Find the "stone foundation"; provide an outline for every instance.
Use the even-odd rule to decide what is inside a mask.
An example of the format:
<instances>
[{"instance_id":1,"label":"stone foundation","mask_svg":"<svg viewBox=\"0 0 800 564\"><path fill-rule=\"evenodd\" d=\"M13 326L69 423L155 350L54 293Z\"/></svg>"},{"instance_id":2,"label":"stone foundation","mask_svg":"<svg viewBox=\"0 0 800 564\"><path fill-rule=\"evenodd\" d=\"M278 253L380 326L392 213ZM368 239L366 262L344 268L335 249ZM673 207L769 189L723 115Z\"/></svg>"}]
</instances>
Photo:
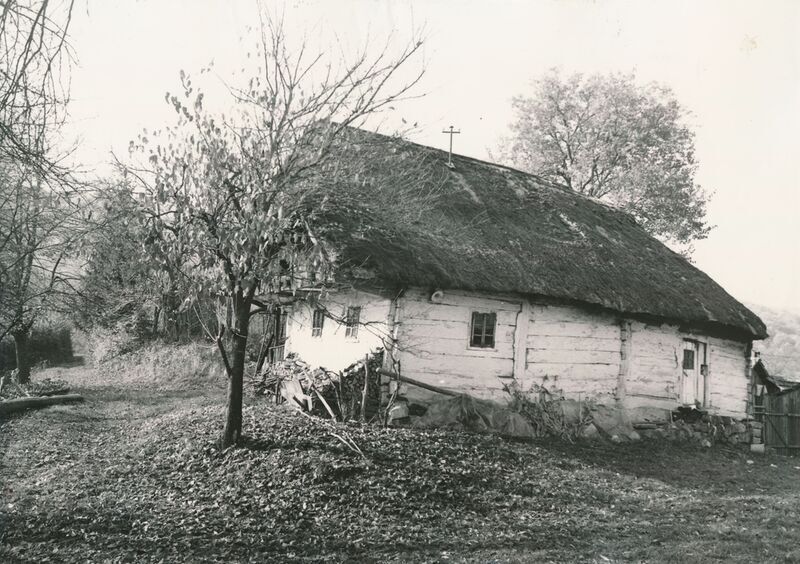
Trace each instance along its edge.
<instances>
[{"instance_id":1,"label":"stone foundation","mask_svg":"<svg viewBox=\"0 0 800 564\"><path fill-rule=\"evenodd\" d=\"M692 417L680 412L673 412L672 421L661 423L640 423L632 425L643 438L664 439L674 441L685 441L694 442L708 446L715 443L730 444L748 444L761 441L761 423L753 421L744 421L736 420L730 417L719 416L695 412Z\"/></svg>"}]
</instances>

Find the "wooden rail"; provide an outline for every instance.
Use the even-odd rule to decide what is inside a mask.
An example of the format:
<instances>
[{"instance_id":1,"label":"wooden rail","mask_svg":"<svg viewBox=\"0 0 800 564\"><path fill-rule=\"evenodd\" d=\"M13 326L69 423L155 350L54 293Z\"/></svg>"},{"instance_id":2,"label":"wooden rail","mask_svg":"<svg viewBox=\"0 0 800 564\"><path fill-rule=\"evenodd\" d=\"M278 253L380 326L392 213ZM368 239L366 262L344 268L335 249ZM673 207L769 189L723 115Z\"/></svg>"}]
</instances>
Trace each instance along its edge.
<instances>
[{"instance_id":1,"label":"wooden rail","mask_svg":"<svg viewBox=\"0 0 800 564\"><path fill-rule=\"evenodd\" d=\"M388 376L397 380L431 391L445 395L456 397L460 396L464 394L443 388L407 377L389 371L381 370L377 371L382 375Z\"/></svg>"}]
</instances>

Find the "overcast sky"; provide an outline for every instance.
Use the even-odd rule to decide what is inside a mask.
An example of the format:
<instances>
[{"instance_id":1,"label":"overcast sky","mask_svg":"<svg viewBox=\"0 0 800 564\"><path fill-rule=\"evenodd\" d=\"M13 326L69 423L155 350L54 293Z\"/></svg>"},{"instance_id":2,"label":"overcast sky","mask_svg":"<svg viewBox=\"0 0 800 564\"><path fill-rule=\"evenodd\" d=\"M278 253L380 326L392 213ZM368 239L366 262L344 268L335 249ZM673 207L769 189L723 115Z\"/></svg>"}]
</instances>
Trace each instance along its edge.
<instances>
[{"instance_id":1,"label":"overcast sky","mask_svg":"<svg viewBox=\"0 0 800 564\"><path fill-rule=\"evenodd\" d=\"M699 163L698 182L715 193L709 208L709 222L716 226L707 240L696 244L695 263L738 299L778 307L800 309L800 172L800 1L595 1L572 0L519 2L435 0L418 1L334 0L319 2L297 0L273 5L285 13L287 33L298 42L304 38L323 49L335 39L352 48L368 40L377 45L390 34L397 45L424 31L426 74L417 91L425 96L398 107L392 119L419 123L410 140L446 149L448 137L440 131L451 123L462 131L455 139L455 152L487 160L507 131L513 95L531 92L530 82L554 66L569 72L635 71L640 82L659 81L671 87L684 107L691 111ZM217 74L224 78L245 64L247 27L258 23L255 1L79 0L71 31L78 64L72 69L70 134L82 138L77 158L102 172L112 150L124 156L129 141L143 129L160 127L171 115L163 94L179 89L179 70L195 72L213 60Z\"/></svg>"}]
</instances>

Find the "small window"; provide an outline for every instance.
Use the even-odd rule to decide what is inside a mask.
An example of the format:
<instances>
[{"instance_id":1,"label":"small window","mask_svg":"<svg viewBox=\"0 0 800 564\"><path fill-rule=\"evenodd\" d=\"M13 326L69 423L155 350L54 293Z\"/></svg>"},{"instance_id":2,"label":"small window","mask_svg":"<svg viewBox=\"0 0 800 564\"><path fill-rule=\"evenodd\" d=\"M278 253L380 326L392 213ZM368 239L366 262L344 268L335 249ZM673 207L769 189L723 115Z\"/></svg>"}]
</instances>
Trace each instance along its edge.
<instances>
[{"instance_id":1,"label":"small window","mask_svg":"<svg viewBox=\"0 0 800 564\"><path fill-rule=\"evenodd\" d=\"M486 348L494 348L495 344L495 337L496 313L483 313L473 312L472 316L470 344L471 347Z\"/></svg>"},{"instance_id":2,"label":"small window","mask_svg":"<svg viewBox=\"0 0 800 564\"><path fill-rule=\"evenodd\" d=\"M325 310L320 308L313 311L312 326L312 337L321 337L325 318Z\"/></svg>"},{"instance_id":3,"label":"small window","mask_svg":"<svg viewBox=\"0 0 800 564\"><path fill-rule=\"evenodd\" d=\"M695 351L691 349L683 349L683 370L694 370L695 366Z\"/></svg>"},{"instance_id":4,"label":"small window","mask_svg":"<svg viewBox=\"0 0 800 564\"><path fill-rule=\"evenodd\" d=\"M358 327L360 319L360 315L361 307L348 307L346 317L346 326L345 337L357 338L358 334Z\"/></svg>"}]
</instances>

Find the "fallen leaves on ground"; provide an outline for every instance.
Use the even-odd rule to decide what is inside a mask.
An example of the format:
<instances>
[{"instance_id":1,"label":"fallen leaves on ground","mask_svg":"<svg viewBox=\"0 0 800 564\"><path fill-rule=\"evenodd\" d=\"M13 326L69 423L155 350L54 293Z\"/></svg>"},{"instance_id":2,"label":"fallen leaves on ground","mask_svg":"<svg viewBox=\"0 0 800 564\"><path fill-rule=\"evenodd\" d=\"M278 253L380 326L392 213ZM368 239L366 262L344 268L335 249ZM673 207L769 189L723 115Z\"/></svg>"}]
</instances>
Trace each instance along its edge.
<instances>
[{"instance_id":1,"label":"fallen leaves on ground","mask_svg":"<svg viewBox=\"0 0 800 564\"><path fill-rule=\"evenodd\" d=\"M720 560L745 562L800 557L794 543L800 521L800 475L790 459L759 459L750 465L742 452L654 442L620 446L601 443L562 444L557 442L508 440L492 436L433 430L391 429L310 419L291 410L256 401L246 408L244 447L219 451L214 445L223 416L220 388L151 391L141 387L120 387L82 373L75 377L88 401L82 406L59 406L13 418L0 426L3 496L0 559L24 562L108 561L113 562L348 561L479 562ZM350 449L332 433L354 440L366 458Z\"/></svg>"}]
</instances>

